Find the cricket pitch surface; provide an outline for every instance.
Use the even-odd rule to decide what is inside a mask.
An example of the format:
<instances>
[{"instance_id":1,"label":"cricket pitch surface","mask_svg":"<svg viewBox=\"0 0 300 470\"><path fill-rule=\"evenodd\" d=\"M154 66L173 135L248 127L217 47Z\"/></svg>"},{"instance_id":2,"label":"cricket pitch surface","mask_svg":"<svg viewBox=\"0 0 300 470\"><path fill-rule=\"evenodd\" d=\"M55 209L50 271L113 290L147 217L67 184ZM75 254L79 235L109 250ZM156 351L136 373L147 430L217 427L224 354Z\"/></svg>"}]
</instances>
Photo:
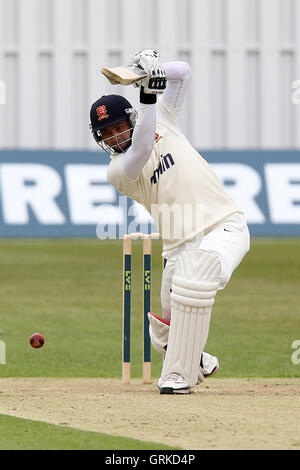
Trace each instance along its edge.
<instances>
[{"instance_id":1,"label":"cricket pitch surface","mask_svg":"<svg viewBox=\"0 0 300 470\"><path fill-rule=\"evenodd\" d=\"M57 425L127 437L181 447L186 450L205 449L283 449L300 450L300 378L221 379L217 378L206 379L204 383L196 387L194 393L189 395L160 395L155 380L149 385L143 385L140 380L134 379L130 385L122 385L120 379L84 378L0 378L0 413L12 416L51 423Z\"/></svg>"}]
</instances>

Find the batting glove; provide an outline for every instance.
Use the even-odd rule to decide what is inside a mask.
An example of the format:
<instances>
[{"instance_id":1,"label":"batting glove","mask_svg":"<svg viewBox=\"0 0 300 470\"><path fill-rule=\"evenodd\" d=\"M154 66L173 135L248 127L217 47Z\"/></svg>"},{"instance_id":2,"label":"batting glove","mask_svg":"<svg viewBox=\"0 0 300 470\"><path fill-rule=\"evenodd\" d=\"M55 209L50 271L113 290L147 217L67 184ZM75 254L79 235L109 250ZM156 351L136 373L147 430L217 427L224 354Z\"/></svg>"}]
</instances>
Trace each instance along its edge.
<instances>
[{"instance_id":1,"label":"batting glove","mask_svg":"<svg viewBox=\"0 0 300 470\"><path fill-rule=\"evenodd\" d=\"M161 64L158 52L154 50L150 49L144 49L133 56L131 61L131 65L138 65L147 73L147 77L135 83L134 86L139 87L141 91L145 94L155 94L155 95L163 93L166 87L166 80L165 73Z\"/></svg>"}]
</instances>

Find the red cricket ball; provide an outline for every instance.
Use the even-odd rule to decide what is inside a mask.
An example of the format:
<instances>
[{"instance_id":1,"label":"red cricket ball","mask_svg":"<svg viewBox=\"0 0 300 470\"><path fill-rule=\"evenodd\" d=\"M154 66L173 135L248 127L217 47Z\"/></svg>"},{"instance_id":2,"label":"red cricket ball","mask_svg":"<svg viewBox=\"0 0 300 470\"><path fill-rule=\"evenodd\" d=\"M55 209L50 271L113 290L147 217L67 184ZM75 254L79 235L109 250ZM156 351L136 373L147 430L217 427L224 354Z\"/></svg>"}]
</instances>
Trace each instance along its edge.
<instances>
[{"instance_id":1,"label":"red cricket ball","mask_svg":"<svg viewBox=\"0 0 300 470\"><path fill-rule=\"evenodd\" d=\"M30 338L30 342L31 346L35 348L39 348L43 346L45 341L43 335L42 335L38 333L34 333Z\"/></svg>"}]
</instances>

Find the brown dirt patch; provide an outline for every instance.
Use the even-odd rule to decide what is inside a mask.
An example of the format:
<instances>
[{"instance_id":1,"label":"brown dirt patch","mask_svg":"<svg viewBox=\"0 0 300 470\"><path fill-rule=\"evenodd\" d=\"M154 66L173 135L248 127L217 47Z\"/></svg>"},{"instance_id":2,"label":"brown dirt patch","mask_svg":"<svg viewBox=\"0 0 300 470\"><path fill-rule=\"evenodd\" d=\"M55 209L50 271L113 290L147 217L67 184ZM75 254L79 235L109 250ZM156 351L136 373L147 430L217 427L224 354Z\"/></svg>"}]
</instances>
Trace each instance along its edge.
<instances>
[{"instance_id":1,"label":"brown dirt patch","mask_svg":"<svg viewBox=\"0 0 300 470\"><path fill-rule=\"evenodd\" d=\"M155 383L145 386L138 380L133 380L131 385L122 385L118 379L77 378L0 378L0 413L80 429L130 437L190 449L300 449L300 379L227 379L211 378L196 388L195 394L179 396L160 395Z\"/></svg>"}]
</instances>

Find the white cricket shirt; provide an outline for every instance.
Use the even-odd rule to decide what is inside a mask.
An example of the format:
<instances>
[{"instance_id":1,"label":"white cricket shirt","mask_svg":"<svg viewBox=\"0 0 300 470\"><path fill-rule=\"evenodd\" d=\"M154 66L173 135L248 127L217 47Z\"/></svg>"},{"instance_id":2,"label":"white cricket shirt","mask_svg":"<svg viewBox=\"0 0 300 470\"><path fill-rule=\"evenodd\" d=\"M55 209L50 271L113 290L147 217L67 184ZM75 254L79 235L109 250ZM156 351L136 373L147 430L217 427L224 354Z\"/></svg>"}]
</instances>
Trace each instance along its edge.
<instances>
[{"instance_id":1,"label":"white cricket shirt","mask_svg":"<svg viewBox=\"0 0 300 470\"><path fill-rule=\"evenodd\" d=\"M156 106L157 110L156 121L156 136L153 150L141 173L135 181L124 174L122 162L125 154L111 155L111 161L108 169L107 180L121 193L141 203L154 219L157 228L163 240L163 250L168 251L191 239L196 235L208 230L222 219L239 210L233 201L224 190L222 184L213 170L206 161L192 146L182 133L177 122L177 116L179 109L175 109L168 105L162 96Z\"/></svg>"}]
</instances>

